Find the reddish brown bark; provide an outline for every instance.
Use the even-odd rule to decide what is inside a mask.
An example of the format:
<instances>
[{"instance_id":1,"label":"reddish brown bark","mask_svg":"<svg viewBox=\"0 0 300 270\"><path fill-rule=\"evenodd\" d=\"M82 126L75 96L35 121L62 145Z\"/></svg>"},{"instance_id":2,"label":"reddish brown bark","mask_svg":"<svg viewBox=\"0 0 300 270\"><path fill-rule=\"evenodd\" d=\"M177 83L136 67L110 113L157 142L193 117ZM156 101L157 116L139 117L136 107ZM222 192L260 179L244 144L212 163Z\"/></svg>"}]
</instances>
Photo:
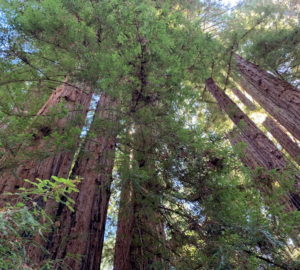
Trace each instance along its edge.
<instances>
[{"instance_id":1,"label":"reddish brown bark","mask_svg":"<svg viewBox=\"0 0 300 270\"><path fill-rule=\"evenodd\" d=\"M265 168L270 169L283 168L286 164L283 156L273 143L260 131L252 120L243 112L238 107L214 82L211 78L206 81L206 84L210 92L213 94L222 110L224 110L241 131L245 137L246 140L257 149L260 149L261 155L261 160L263 163ZM275 156L270 161L269 156L271 154Z\"/></svg>"},{"instance_id":2,"label":"reddish brown bark","mask_svg":"<svg viewBox=\"0 0 300 270\"><path fill-rule=\"evenodd\" d=\"M240 100L249 110L255 110L257 109L254 103L247 98L249 97L247 97L238 89L237 88L233 88L232 91Z\"/></svg>"},{"instance_id":3,"label":"reddish brown bark","mask_svg":"<svg viewBox=\"0 0 300 270\"><path fill-rule=\"evenodd\" d=\"M264 162L260 158L259 149L255 149L252 145L248 143L244 136L237 130L233 130L228 134L228 138L230 142L233 147L243 144L243 151L239 153L239 157L245 166L249 168L253 173L254 171L253 178L258 189L264 194L270 195L270 192L272 192L272 186L269 185L270 180L270 175L268 175L267 171L260 171L262 170L257 171L258 168L264 168ZM300 210L300 199L298 194L291 192L279 198L285 206L286 211ZM264 185L260 184L264 182Z\"/></svg>"},{"instance_id":4,"label":"reddish brown bark","mask_svg":"<svg viewBox=\"0 0 300 270\"><path fill-rule=\"evenodd\" d=\"M53 175L66 178L69 173L75 149L63 150L58 150L50 146L46 139L51 135L53 128L62 133L69 122L73 122L76 117L76 126L82 127L88 109L92 94L88 87L72 86L66 82L54 91L48 100L36 115L46 117L50 117L52 111L58 104L63 102L65 109L69 111L66 116L60 119L55 119L49 118L52 122L47 123L46 120L38 129L38 133L33 134L34 138L31 145L21 145L15 155L11 155L8 159L14 159L14 164L0 175L0 193L7 192L16 192L20 187L27 186L23 179L29 179L32 181L37 178L48 179ZM1 205L11 198L4 196ZM78 138L74 137L74 145L76 149Z\"/></svg>"},{"instance_id":5,"label":"reddish brown bark","mask_svg":"<svg viewBox=\"0 0 300 270\"><path fill-rule=\"evenodd\" d=\"M50 252L52 259L64 259L64 263L70 268L74 270L98 270L100 266L104 235L105 224L110 193L110 187L112 179L112 172L114 161L115 145L116 141L115 116L113 109L115 109L116 102L107 95L102 94L96 113L100 119L105 121L108 126L114 127L108 129L106 125L99 130L95 130L98 135L96 139L88 139L78 160L73 171L73 175L80 176L82 180L78 187L80 191L72 196L75 202L75 211L71 212L64 204L59 205L56 214L55 220L56 227L54 232L48 237L47 248ZM52 205L46 207L49 209Z\"/></svg>"},{"instance_id":6,"label":"reddish brown bark","mask_svg":"<svg viewBox=\"0 0 300 270\"><path fill-rule=\"evenodd\" d=\"M284 173L287 168L287 163L283 155L276 147L273 142L271 142L261 130L259 130L252 120L238 108L238 106L216 85L214 81L210 77L206 82L207 87L217 101L222 110L226 112L231 119L236 125L240 131L244 142L248 145L248 151L254 150L251 152L255 154L255 160L258 165L263 168L267 170L275 170L280 173ZM296 176L296 181L295 186L297 194L299 191L299 176ZM254 166L255 163L251 162L251 166ZM250 157L253 162L253 157ZM296 204L295 207L299 207Z\"/></svg>"},{"instance_id":7,"label":"reddish brown bark","mask_svg":"<svg viewBox=\"0 0 300 270\"><path fill-rule=\"evenodd\" d=\"M115 248L114 259L114 270L132 270L130 259L130 248L132 241L132 230L134 222L134 218L132 196L132 184L130 180L129 181L123 180L121 192L120 204L119 211L117 228Z\"/></svg>"},{"instance_id":8,"label":"reddish brown bark","mask_svg":"<svg viewBox=\"0 0 300 270\"><path fill-rule=\"evenodd\" d=\"M39 247L31 246L28 250L28 254L37 265L49 256L53 259L62 259L64 267L75 269L99 269L104 235L104 229L110 193L110 187L115 148L115 129L103 128L95 131L100 135L95 139L91 139L87 141L73 171L73 176L77 175L83 178L82 182L77 186L80 192L72 195L75 202L75 212L71 212L64 204L58 204L52 201L47 202L44 210L53 218L55 226L53 232L49 234L46 242L37 236L35 240L46 248L50 255L45 255ZM46 116L59 103L63 101L68 112L67 116L43 127L30 147L20 146L20 160L25 149L28 153L51 151L45 137L51 134L52 123L61 133L69 125L82 127L84 122L79 119L85 120L92 94L86 87L87 93L78 87L72 87L66 83L54 92L38 114ZM6 184L2 186L3 190L13 192L21 186L24 186L24 177L33 180L37 178L48 179L53 175L66 178L69 176L74 154L78 147L79 137L75 138L74 148L67 151L55 152L43 159L39 155L32 161L23 160L17 170L17 178L9 171L2 176ZM105 94L103 94L97 110L98 117L110 124L115 121L115 117L111 110L115 108L115 101ZM71 258L71 254L76 255Z\"/></svg>"},{"instance_id":9,"label":"reddish brown bark","mask_svg":"<svg viewBox=\"0 0 300 270\"><path fill-rule=\"evenodd\" d=\"M268 117L263 123L263 124L272 135L278 142L290 155L299 165L300 163L300 148L297 143L294 142L279 125L272 118Z\"/></svg>"},{"instance_id":10,"label":"reddish brown bark","mask_svg":"<svg viewBox=\"0 0 300 270\"><path fill-rule=\"evenodd\" d=\"M239 56L236 57L238 70L245 80L242 83L245 90L267 111L283 126L296 138L300 140L300 91L285 81L279 79L267 72L263 70L256 65L243 59Z\"/></svg>"},{"instance_id":11,"label":"reddish brown bark","mask_svg":"<svg viewBox=\"0 0 300 270\"><path fill-rule=\"evenodd\" d=\"M275 122L271 117L268 117L264 122L263 124L265 127L281 145L290 155L299 165L300 163L300 148L297 143L292 140L280 126L280 125ZM255 110L255 105L245 96L244 96L242 92L235 88L236 89L233 89L234 94L251 110Z\"/></svg>"},{"instance_id":12,"label":"reddish brown bark","mask_svg":"<svg viewBox=\"0 0 300 270\"><path fill-rule=\"evenodd\" d=\"M249 168L251 169L255 169L259 167L261 167L262 162L260 162L259 157L260 156L255 156L255 150L250 146L252 145L247 144L238 130L234 130L228 133L228 138L230 142L233 147L237 146L237 145L242 143L246 144L242 147L243 149L242 153L240 153L240 158L244 165Z\"/></svg>"}]
</instances>

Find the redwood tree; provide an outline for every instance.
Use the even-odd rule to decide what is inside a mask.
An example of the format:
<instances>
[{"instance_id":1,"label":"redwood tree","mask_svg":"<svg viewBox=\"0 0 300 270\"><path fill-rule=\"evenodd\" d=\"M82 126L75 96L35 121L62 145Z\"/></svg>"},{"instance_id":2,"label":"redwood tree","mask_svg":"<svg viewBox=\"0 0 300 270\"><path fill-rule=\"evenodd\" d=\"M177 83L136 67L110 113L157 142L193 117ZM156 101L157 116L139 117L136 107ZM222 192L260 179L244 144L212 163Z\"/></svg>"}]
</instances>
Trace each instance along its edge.
<instances>
[{"instance_id":1,"label":"redwood tree","mask_svg":"<svg viewBox=\"0 0 300 270\"><path fill-rule=\"evenodd\" d=\"M76 161L71 176L80 176L81 180L78 186L79 192L75 193L71 196L75 202L73 213L64 203L59 205L53 218L56 225L47 240L46 245L52 259L63 259L66 266L72 267L72 269L99 269L100 265L104 236L105 226L108 204L110 196L110 188L112 180L112 172L114 161L116 138L117 133L116 116L116 101L106 94L102 92L96 112L96 119L89 133L93 133L97 134L96 139L89 135L86 142L81 150L79 158ZM48 209L54 205L51 204L45 207L53 213L53 209ZM101 121L101 125L97 125L97 119ZM43 254L41 259L45 259L45 254Z\"/></svg>"},{"instance_id":2,"label":"redwood tree","mask_svg":"<svg viewBox=\"0 0 300 270\"><path fill-rule=\"evenodd\" d=\"M263 124L266 128L278 142L287 152L299 165L300 163L300 148L296 142L292 140L288 134L282 129L279 124L274 121L271 117L267 117Z\"/></svg>"},{"instance_id":3,"label":"redwood tree","mask_svg":"<svg viewBox=\"0 0 300 270\"><path fill-rule=\"evenodd\" d=\"M169 264L168 260L169 256L164 233L164 219L161 212L164 196L164 188L165 184L159 172L159 164L155 161L160 158L161 151L168 146L173 139L170 132L174 132L173 126L177 126L178 119L176 106L180 106L180 100L185 98L186 91L182 89L185 79L190 79L194 73L190 71L194 68L202 71L200 62L192 60L202 42L207 42L202 36L198 36L192 29L192 23L188 21L183 12L185 1L178 2L176 9L173 1L165 1L162 7L153 2L149 3L150 9L145 7L142 3L137 6L139 11L134 18L128 16L133 20L132 25L137 25L132 28L126 18L127 32L133 33L133 38L129 37L126 46L138 46L138 56L128 64L131 69L131 78L135 78L133 82L125 81L129 91L131 99L127 109L129 116L125 119L130 127L130 136L126 136L125 146L131 148L132 154L129 164L129 176L121 179L125 183L122 185L120 206L114 258L114 270L137 269L166 269ZM186 38L190 41L187 45Z\"/></svg>"},{"instance_id":4,"label":"redwood tree","mask_svg":"<svg viewBox=\"0 0 300 270\"><path fill-rule=\"evenodd\" d=\"M17 175L8 171L3 174L1 179L6 183L1 186L4 192L14 192L20 187L26 186L23 179L28 179L34 182L36 178L45 179L51 179L52 175L65 178L78 176L82 179L78 187L80 193L71 195L76 205L73 213L64 203L59 205L51 200L45 206L46 213L56 222L52 233L48 234L46 240L36 239L43 248L33 245L29 250L29 255L36 265L43 261L51 251L51 259L64 259L64 263L75 269L98 269L101 261L101 253L104 236L104 230L109 199L116 139L116 122L115 108L116 102L105 93L101 94L100 102L97 107L96 118L102 121L102 125L93 124L93 130L88 132L96 132L100 135L94 139L90 135L80 152L80 157L74 161L74 155L79 146L79 133L73 134L73 147L68 151L59 152L55 149L45 157L36 154L50 152L49 145L51 134L55 129L62 133L69 134L67 129L71 124L73 129L76 123L81 131L90 105L92 93L89 87L80 88L78 84L74 86L67 82L57 88L38 113L38 117L51 117L51 112L61 102L67 112L66 116L52 123L44 122L38 129L39 133L35 134L31 147L20 146L20 156L26 151L27 156L37 155L36 160L28 161L22 161L20 166L16 169ZM114 128L108 129L102 127L103 123ZM73 161L76 165L71 172ZM41 252L46 247L47 253ZM4 197L9 201L9 197Z\"/></svg>"},{"instance_id":5,"label":"redwood tree","mask_svg":"<svg viewBox=\"0 0 300 270\"><path fill-rule=\"evenodd\" d=\"M165 253L166 251L163 227L163 221L159 211L161 203L161 191L162 187L159 178L155 173L154 156L153 150L157 146L148 128L144 127L137 127L134 135L133 146L134 150L131 164L132 168L131 173L131 182L122 187L120 211L118 225L115 253L114 268L115 270L159 268L160 269L166 269Z\"/></svg>"},{"instance_id":6,"label":"redwood tree","mask_svg":"<svg viewBox=\"0 0 300 270\"><path fill-rule=\"evenodd\" d=\"M237 88L233 88L232 91L241 101L249 110L256 110L256 107L254 103L243 93L238 89Z\"/></svg>"},{"instance_id":7,"label":"redwood tree","mask_svg":"<svg viewBox=\"0 0 300 270\"><path fill-rule=\"evenodd\" d=\"M198 86L202 89L204 78L221 75L228 52L215 36L223 13L228 14L222 4L209 1L171 0L160 1L144 0L111 1L55 0L3 0L3 9L9 19L8 24L15 31L7 54L9 59L3 66L0 60L1 71L5 70L5 78L0 83L0 95L11 93L4 86L12 82L19 90L7 107L14 107L14 99L24 91L24 85L31 85L33 81L58 83L67 73L75 82L87 82L96 94L103 93L92 127L83 143L78 143L82 125L78 120L69 124L77 128L66 134L51 131L44 146L51 151L54 144L73 153L76 147L81 149L78 157L75 153L75 166L71 166L71 178L78 176L83 179L78 185L80 191L71 195L75 203L73 213L65 205L69 197L62 197L58 205L54 202L46 202L46 211L54 218L50 234L44 234L44 239L34 239L48 249L49 253L44 253L31 246L30 255L41 268L47 265L76 269L99 269L108 199L113 175L117 185L112 186L117 189L121 180L121 198L115 252L115 269L235 269L247 264L251 269L277 267L284 269L299 269L285 249L291 227L299 225L293 212L278 215L278 201L271 201L277 206L266 210L266 205L224 139L211 115L213 110L218 118L222 115L210 105L211 101L205 90L199 91ZM282 162L277 151L270 160L270 152L274 149L257 130L249 131L253 126L246 120L246 131L242 135L257 157L252 160L254 166L267 167L267 176L274 172L273 178L265 181L272 184L275 177L285 175L286 167L281 168ZM19 213L31 213L29 208L17 206L0 211L1 221L0 244L9 247L24 243L32 233L23 226L31 223L19 217ZM24 248L4 248L0 247L0 261L6 265L7 258L12 258ZM0 99L0 119L4 119L5 103ZM26 256L21 262L21 269L26 268L29 260ZM24 121L23 110L12 109L7 112L21 114ZM8 228L21 228L18 237ZM12 130L9 140L18 136L17 130ZM242 129L243 123L237 119L241 114L233 112ZM112 254L112 246L108 245L106 249ZM18 68L26 66L26 73ZM56 121L47 121L56 126ZM229 65L227 82L231 70Z\"/></svg>"},{"instance_id":8,"label":"redwood tree","mask_svg":"<svg viewBox=\"0 0 300 270\"><path fill-rule=\"evenodd\" d=\"M300 92L294 87L287 82L276 77L266 71L263 70L256 65L236 55L237 69L243 78L242 84L245 91L246 91L268 112L297 139L300 140Z\"/></svg>"},{"instance_id":9,"label":"redwood tree","mask_svg":"<svg viewBox=\"0 0 300 270\"><path fill-rule=\"evenodd\" d=\"M281 145L294 160L299 163L300 148L299 147L296 142L294 142L283 128L270 117L267 117L265 121L263 123L264 126ZM247 106L247 108L251 110L255 110L257 108L256 107L241 91L234 87L233 91L236 96L241 100L243 104Z\"/></svg>"},{"instance_id":10,"label":"redwood tree","mask_svg":"<svg viewBox=\"0 0 300 270\"><path fill-rule=\"evenodd\" d=\"M286 161L283 155L276 147L266 136L263 132L259 130L252 120L243 112L239 109L237 105L216 85L212 78L206 80L206 84L209 90L217 101L221 109L225 111L238 128L243 136L243 141L250 145L250 149L253 149L255 154L259 158L256 158L259 163L259 165L267 170L275 170L279 172L284 173L288 169ZM299 176L296 176L295 183L296 193L299 193ZM291 197L291 202L297 210L298 207L298 202L295 203ZM288 201L287 203L287 209L290 209ZM267 186L271 184L266 182Z\"/></svg>"},{"instance_id":11,"label":"redwood tree","mask_svg":"<svg viewBox=\"0 0 300 270\"><path fill-rule=\"evenodd\" d=\"M239 144L243 143L245 144L243 148L242 149L242 153L240 153L240 158L244 165L249 168L253 170L261 166L262 162L261 163L259 159L259 155L255 155L255 149L251 148L251 145L246 143L245 140L242 135L239 131L234 129L228 133L228 138L230 142L233 147L238 145Z\"/></svg>"},{"instance_id":12,"label":"redwood tree","mask_svg":"<svg viewBox=\"0 0 300 270\"><path fill-rule=\"evenodd\" d=\"M117 225L116 240L114 254L114 269L125 270L132 270L130 248L132 243L134 218L133 199L133 184L130 178L129 170L131 165L129 158L129 154L127 151L122 161L126 164L122 164L121 179L122 179L120 200L118 218Z\"/></svg>"},{"instance_id":13,"label":"redwood tree","mask_svg":"<svg viewBox=\"0 0 300 270\"><path fill-rule=\"evenodd\" d=\"M14 155L8 153L5 160L9 165L7 169L3 171L0 177L0 189L1 193L8 192L15 192L21 187L28 187L28 183L24 182L24 178L33 181L37 178L44 179L50 179L52 175L68 179L74 154L78 146L80 133L76 132L71 135L70 128L74 129L77 125L79 132L83 126L86 114L88 111L92 95L91 89L83 84L72 84L66 81L54 91L44 105L38 112L32 125L27 128L27 132L32 134L32 138L28 143L20 144ZM52 135L58 132L62 135L60 145L56 142L50 146ZM64 146L63 142L67 136L72 136L72 145L68 148ZM59 109L59 105L63 107L66 111L66 115L62 117L53 111ZM13 165L8 161L13 159ZM5 196L5 200L10 199Z\"/></svg>"}]
</instances>

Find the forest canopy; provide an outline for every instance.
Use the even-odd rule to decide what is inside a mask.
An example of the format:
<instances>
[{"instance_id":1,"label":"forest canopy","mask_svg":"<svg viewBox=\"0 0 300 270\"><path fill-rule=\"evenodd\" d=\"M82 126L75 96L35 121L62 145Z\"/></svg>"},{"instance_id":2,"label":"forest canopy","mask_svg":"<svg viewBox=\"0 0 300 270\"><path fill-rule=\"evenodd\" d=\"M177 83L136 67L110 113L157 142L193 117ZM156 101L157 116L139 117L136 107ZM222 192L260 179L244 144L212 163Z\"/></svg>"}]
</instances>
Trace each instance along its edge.
<instances>
[{"instance_id":1,"label":"forest canopy","mask_svg":"<svg viewBox=\"0 0 300 270\"><path fill-rule=\"evenodd\" d=\"M142 270L253 269L300 269L299 249L300 169L300 8L300 0L242 0L238 1L172 0L25 0L0 0L0 269Z\"/></svg>"}]
</instances>

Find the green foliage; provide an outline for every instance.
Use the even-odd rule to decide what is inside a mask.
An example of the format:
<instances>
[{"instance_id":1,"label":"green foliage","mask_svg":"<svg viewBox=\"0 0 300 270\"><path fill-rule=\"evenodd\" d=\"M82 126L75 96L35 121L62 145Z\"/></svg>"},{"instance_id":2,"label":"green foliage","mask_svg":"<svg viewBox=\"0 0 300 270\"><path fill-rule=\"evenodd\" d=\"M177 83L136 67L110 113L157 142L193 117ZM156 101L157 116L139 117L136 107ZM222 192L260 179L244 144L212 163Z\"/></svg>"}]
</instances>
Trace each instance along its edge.
<instances>
[{"instance_id":1,"label":"green foliage","mask_svg":"<svg viewBox=\"0 0 300 270\"><path fill-rule=\"evenodd\" d=\"M235 52L237 51L245 57L250 59L257 64L270 71L275 75L288 81L299 87L298 79L299 77L299 18L300 7L298 2L293 0L281 1L270 1L252 0L250 1L241 1L239 7L232 11L229 16L225 16L226 31L221 32L220 37L225 45L233 48Z\"/></svg>"},{"instance_id":2,"label":"green foliage","mask_svg":"<svg viewBox=\"0 0 300 270\"><path fill-rule=\"evenodd\" d=\"M51 219L39 205L38 201L42 198L45 202L49 200L54 200L58 203L64 203L72 212L73 210L74 201L69 195L73 192L78 192L76 185L79 181L79 179L72 180L52 176L53 181L37 179L34 181L24 180L29 183L34 187L28 189L22 188L18 194L18 202L14 205L9 205L1 209L0 210L0 263L1 269L18 269L22 270L27 269L31 269L32 264L30 258L28 257L26 248L29 244L33 245L34 238L38 236L42 237L49 231L49 227L52 223ZM50 270L56 269L62 262L50 260L45 260L39 269ZM7 196L10 195L15 197L17 195L6 193Z\"/></svg>"},{"instance_id":3,"label":"green foliage","mask_svg":"<svg viewBox=\"0 0 300 270\"><path fill-rule=\"evenodd\" d=\"M24 181L29 183L34 187L29 189L20 188L22 196L27 196L36 195L42 197L45 202L50 199L54 200L58 203L62 203L66 205L72 212L75 209L71 206L76 202L69 196L72 192L79 192L76 184L80 182L79 178L72 180L59 177L55 176L52 176L51 180L44 180L37 178L35 182L25 179Z\"/></svg>"},{"instance_id":4,"label":"green foliage","mask_svg":"<svg viewBox=\"0 0 300 270\"><path fill-rule=\"evenodd\" d=\"M25 237L32 235L37 232L41 231L45 228L39 223L39 216L36 211L33 211L26 206L22 203L18 203L16 206L12 206L2 209L0 213L0 225L1 231L0 236L0 261L1 269L25 269L26 265L29 261L27 257L25 248L25 244L29 241L30 237Z\"/></svg>"},{"instance_id":5,"label":"green foliage","mask_svg":"<svg viewBox=\"0 0 300 270\"><path fill-rule=\"evenodd\" d=\"M242 269L246 264L251 269L279 267L287 269L297 269L297 260L290 255L288 243L299 222L299 213L284 213L279 198L292 187L289 180L266 200L253 182L253 176L262 172L248 170L241 165L235 153L227 145L224 134L229 130L229 124L204 87L203 81L212 75L225 88L229 86L233 52L239 51L274 71L281 73L281 65L287 65L289 81L296 77L299 59L296 18L290 19L288 28L284 25L285 9L268 1L243 1L238 8L230 11L216 1L197 1L103 0L99 1L65 0L23 1L1 0L1 12L5 12L6 22L1 24L0 87L0 144L1 168L15 168L29 160L40 160L59 151L76 151L83 122L81 117L77 117L62 127L57 123L70 113L67 102L61 102L45 116L36 116L39 109L54 89L68 77L70 81L90 84L96 93L104 92L117 99L118 106L105 109L105 113L116 113L116 122L96 118L87 139L92 140L96 136L117 130L118 136L114 178L126 183L113 186L113 202L110 207L110 227L116 226L116 195L123 185L132 188L125 200L135 206L133 246L141 252L133 253L136 263L141 263L143 253L148 260L155 253L162 261L152 263L153 268L196 269ZM24 247L37 232L47 230L47 226L39 220L46 215L33 199L23 203L3 209L0 224L3 234L0 260L3 269L25 268L28 263ZM54 176L48 180L25 180L33 186L20 194L25 198L38 197L45 201L50 198L72 210L75 206L70 192L78 192L76 185L80 179L70 180ZM105 257L108 263L112 258L114 229L108 229ZM158 238L153 229L162 224L166 242ZM52 130L49 135L41 137L39 133L44 126ZM55 262L44 262L49 269L55 269ZM37 138L46 146L35 149ZM243 147L236 152L243 156ZM274 18L279 22L272 28ZM269 175L277 175L272 170ZM283 181L287 175L281 175Z\"/></svg>"}]
</instances>

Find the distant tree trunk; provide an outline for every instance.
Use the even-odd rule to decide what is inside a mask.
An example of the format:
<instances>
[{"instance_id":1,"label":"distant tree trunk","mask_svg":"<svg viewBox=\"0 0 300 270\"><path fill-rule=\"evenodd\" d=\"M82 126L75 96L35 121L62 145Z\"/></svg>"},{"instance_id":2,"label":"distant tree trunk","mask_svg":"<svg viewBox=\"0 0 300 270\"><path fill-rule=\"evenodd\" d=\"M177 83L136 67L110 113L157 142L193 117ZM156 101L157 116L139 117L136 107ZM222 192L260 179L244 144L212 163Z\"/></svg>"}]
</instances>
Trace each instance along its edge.
<instances>
[{"instance_id":1,"label":"distant tree trunk","mask_svg":"<svg viewBox=\"0 0 300 270\"><path fill-rule=\"evenodd\" d=\"M85 119L86 114L88 110L92 95L89 87L77 85L72 86L70 83L64 83L54 91L48 100L37 114L37 117L44 117L52 121L43 120L42 125L40 124L38 128L38 132L32 133L33 139L31 145L21 145L16 153L7 158L15 160L0 176L0 193L7 192L15 192L21 187L29 185L23 179L28 179L32 181L37 178L44 179L50 179L52 175L67 178L69 174L74 153L78 145L79 133L71 139L74 140L72 149L66 150L55 149L57 146L52 147L47 140L54 130L63 133L67 127L71 123L81 129ZM51 118L52 111L59 103L63 103L67 113L65 117L58 119ZM0 204L3 204L7 201L11 201L10 197L3 196Z\"/></svg>"},{"instance_id":2,"label":"distant tree trunk","mask_svg":"<svg viewBox=\"0 0 300 270\"><path fill-rule=\"evenodd\" d=\"M52 259L64 259L64 264L74 270L99 270L104 237L105 224L110 194L110 188L112 180L112 172L114 161L116 138L116 115L114 111L117 102L105 94L102 94L96 113L98 118L105 123L100 128L94 125L91 126L98 136L95 138L88 138L78 159L73 170L72 176L79 176L83 179L78 186L79 192L71 195L75 202L75 211L71 212L64 204L60 204L56 211L54 219L55 227L52 233L48 237L46 247L50 253ZM53 205L50 201L46 208L47 212L53 213ZM37 260L43 260L46 256L42 254ZM31 253L34 257L35 249L34 248Z\"/></svg>"},{"instance_id":3,"label":"distant tree trunk","mask_svg":"<svg viewBox=\"0 0 300 270\"><path fill-rule=\"evenodd\" d=\"M261 69L256 65L245 60L239 56L236 57L238 71L245 80L243 84L244 89L267 111L283 126L296 138L300 141L300 91L285 81L279 79L267 72Z\"/></svg>"},{"instance_id":4,"label":"distant tree trunk","mask_svg":"<svg viewBox=\"0 0 300 270\"><path fill-rule=\"evenodd\" d=\"M300 163L300 148L297 143L292 140L279 125L272 118L268 117L263 123L263 124L272 135L278 142L290 155L299 165Z\"/></svg>"},{"instance_id":5,"label":"distant tree trunk","mask_svg":"<svg viewBox=\"0 0 300 270\"><path fill-rule=\"evenodd\" d=\"M240 100L249 110L255 110L257 109L255 105L252 101L248 99L248 97L243 94L239 89L235 88L233 88L232 91Z\"/></svg>"},{"instance_id":6,"label":"distant tree trunk","mask_svg":"<svg viewBox=\"0 0 300 270\"><path fill-rule=\"evenodd\" d=\"M222 110L224 110L236 125L240 131L243 137L243 141L254 150L255 156L259 165L269 171L275 169L279 173L284 173L287 168L287 163L283 155L276 147L273 142L268 139L261 130L259 130L252 120L238 108L238 107L214 82L211 78L206 81L206 85L217 101ZM297 188L297 193L299 193L299 186L300 180L299 176L296 176L295 188ZM295 205L297 210L298 205ZM272 183L265 183L269 185Z\"/></svg>"}]
</instances>

